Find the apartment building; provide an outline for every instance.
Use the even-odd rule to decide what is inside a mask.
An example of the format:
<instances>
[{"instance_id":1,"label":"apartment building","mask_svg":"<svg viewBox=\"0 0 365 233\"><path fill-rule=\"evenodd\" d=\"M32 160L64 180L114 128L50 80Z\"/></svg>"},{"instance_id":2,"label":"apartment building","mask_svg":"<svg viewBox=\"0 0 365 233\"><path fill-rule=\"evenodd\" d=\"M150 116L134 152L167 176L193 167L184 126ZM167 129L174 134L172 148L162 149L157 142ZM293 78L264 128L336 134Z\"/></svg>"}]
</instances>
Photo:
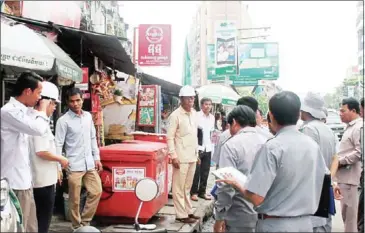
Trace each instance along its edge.
<instances>
[{"instance_id":1,"label":"apartment building","mask_svg":"<svg viewBox=\"0 0 365 233\"><path fill-rule=\"evenodd\" d=\"M188 49L190 57L190 64L191 84L196 87L197 87L211 83L212 81L207 79L208 45L215 43L215 23L222 20L229 21L235 21L237 29L237 39L238 43L242 38L252 37L252 31L248 30L239 30L253 27L252 26L251 18L248 13L248 7L243 1L202 1L200 6L197 11L195 17L193 18L190 30L187 36ZM217 81L218 82L226 82L223 80Z\"/></svg>"}]
</instances>

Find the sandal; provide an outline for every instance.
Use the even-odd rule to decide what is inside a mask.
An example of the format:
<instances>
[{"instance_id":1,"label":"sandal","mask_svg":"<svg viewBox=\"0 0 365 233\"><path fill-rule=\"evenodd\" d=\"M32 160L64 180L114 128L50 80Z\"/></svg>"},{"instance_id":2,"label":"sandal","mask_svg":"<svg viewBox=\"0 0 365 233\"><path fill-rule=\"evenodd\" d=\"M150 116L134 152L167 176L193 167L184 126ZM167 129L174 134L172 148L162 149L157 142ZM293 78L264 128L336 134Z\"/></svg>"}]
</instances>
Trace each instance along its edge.
<instances>
[{"instance_id":1,"label":"sandal","mask_svg":"<svg viewBox=\"0 0 365 233\"><path fill-rule=\"evenodd\" d=\"M198 201L199 199L198 200L198 195L195 194L191 196L191 200L194 201Z\"/></svg>"},{"instance_id":2,"label":"sandal","mask_svg":"<svg viewBox=\"0 0 365 233\"><path fill-rule=\"evenodd\" d=\"M205 200L212 200L212 196L208 194L203 194L205 195L199 195L199 197Z\"/></svg>"}]
</instances>

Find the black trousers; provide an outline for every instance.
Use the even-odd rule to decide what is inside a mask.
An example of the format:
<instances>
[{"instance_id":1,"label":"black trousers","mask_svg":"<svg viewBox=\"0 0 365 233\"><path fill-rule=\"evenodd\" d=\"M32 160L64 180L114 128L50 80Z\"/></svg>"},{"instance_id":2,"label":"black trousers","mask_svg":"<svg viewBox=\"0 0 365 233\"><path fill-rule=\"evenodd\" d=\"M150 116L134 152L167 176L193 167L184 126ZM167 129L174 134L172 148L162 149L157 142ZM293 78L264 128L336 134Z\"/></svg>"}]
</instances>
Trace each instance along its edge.
<instances>
[{"instance_id":1,"label":"black trousers","mask_svg":"<svg viewBox=\"0 0 365 233\"><path fill-rule=\"evenodd\" d=\"M211 162L211 152L200 152L199 156L201 161L200 165L197 163L193 182L191 190L191 195L195 195L198 194L198 196L202 196L206 194L206 191L207 183L209 175Z\"/></svg>"},{"instance_id":2,"label":"black trousers","mask_svg":"<svg viewBox=\"0 0 365 233\"><path fill-rule=\"evenodd\" d=\"M50 185L52 186L48 186L40 188L35 188L33 189L35 202L36 206L36 211L38 223L38 233L48 233L48 232L52 218L55 199L55 185Z\"/></svg>"}]
</instances>

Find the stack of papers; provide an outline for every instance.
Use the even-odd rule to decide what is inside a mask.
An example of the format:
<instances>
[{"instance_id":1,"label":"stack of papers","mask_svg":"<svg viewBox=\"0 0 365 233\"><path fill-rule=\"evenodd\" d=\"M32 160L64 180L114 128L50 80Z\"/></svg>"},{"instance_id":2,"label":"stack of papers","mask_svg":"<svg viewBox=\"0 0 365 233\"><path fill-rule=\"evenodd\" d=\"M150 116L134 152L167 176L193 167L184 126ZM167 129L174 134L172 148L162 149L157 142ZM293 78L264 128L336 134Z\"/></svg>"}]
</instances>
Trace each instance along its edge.
<instances>
[{"instance_id":1,"label":"stack of papers","mask_svg":"<svg viewBox=\"0 0 365 233\"><path fill-rule=\"evenodd\" d=\"M212 173L216 178L221 179L225 179L226 174L232 177L228 179L232 179L235 180L244 188L248 179L246 175L245 175L235 168L233 167L223 167L225 168L220 168L214 171L212 171Z\"/></svg>"}]
</instances>

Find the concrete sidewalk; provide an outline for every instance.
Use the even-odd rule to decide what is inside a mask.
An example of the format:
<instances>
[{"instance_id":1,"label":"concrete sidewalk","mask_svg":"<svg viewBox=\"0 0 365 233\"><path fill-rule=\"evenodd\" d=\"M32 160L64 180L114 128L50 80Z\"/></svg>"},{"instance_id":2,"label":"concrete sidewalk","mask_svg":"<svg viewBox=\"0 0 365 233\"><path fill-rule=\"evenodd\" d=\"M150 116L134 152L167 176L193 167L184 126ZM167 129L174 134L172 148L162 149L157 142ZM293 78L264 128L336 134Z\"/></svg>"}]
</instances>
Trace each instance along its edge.
<instances>
[{"instance_id":1,"label":"concrete sidewalk","mask_svg":"<svg viewBox=\"0 0 365 233\"><path fill-rule=\"evenodd\" d=\"M195 213L195 215L201 217L201 220L193 224L184 224L180 222L175 222L175 212L172 200L169 194L169 198L168 202L150 222L150 223L158 225L156 229L160 229L164 228L171 232L193 232L195 231L200 232L202 227L203 221L208 219L212 215L213 211L213 201L211 200L209 201L201 199L197 202L192 201ZM71 223L63 219L63 217L54 216L52 220L51 226L49 232L71 232ZM97 228L104 232L133 232L133 224L121 224L119 225L100 226L96 225ZM210 191L214 185L215 177L211 174L209 175L207 191ZM215 169L212 166L211 170Z\"/></svg>"}]
</instances>

